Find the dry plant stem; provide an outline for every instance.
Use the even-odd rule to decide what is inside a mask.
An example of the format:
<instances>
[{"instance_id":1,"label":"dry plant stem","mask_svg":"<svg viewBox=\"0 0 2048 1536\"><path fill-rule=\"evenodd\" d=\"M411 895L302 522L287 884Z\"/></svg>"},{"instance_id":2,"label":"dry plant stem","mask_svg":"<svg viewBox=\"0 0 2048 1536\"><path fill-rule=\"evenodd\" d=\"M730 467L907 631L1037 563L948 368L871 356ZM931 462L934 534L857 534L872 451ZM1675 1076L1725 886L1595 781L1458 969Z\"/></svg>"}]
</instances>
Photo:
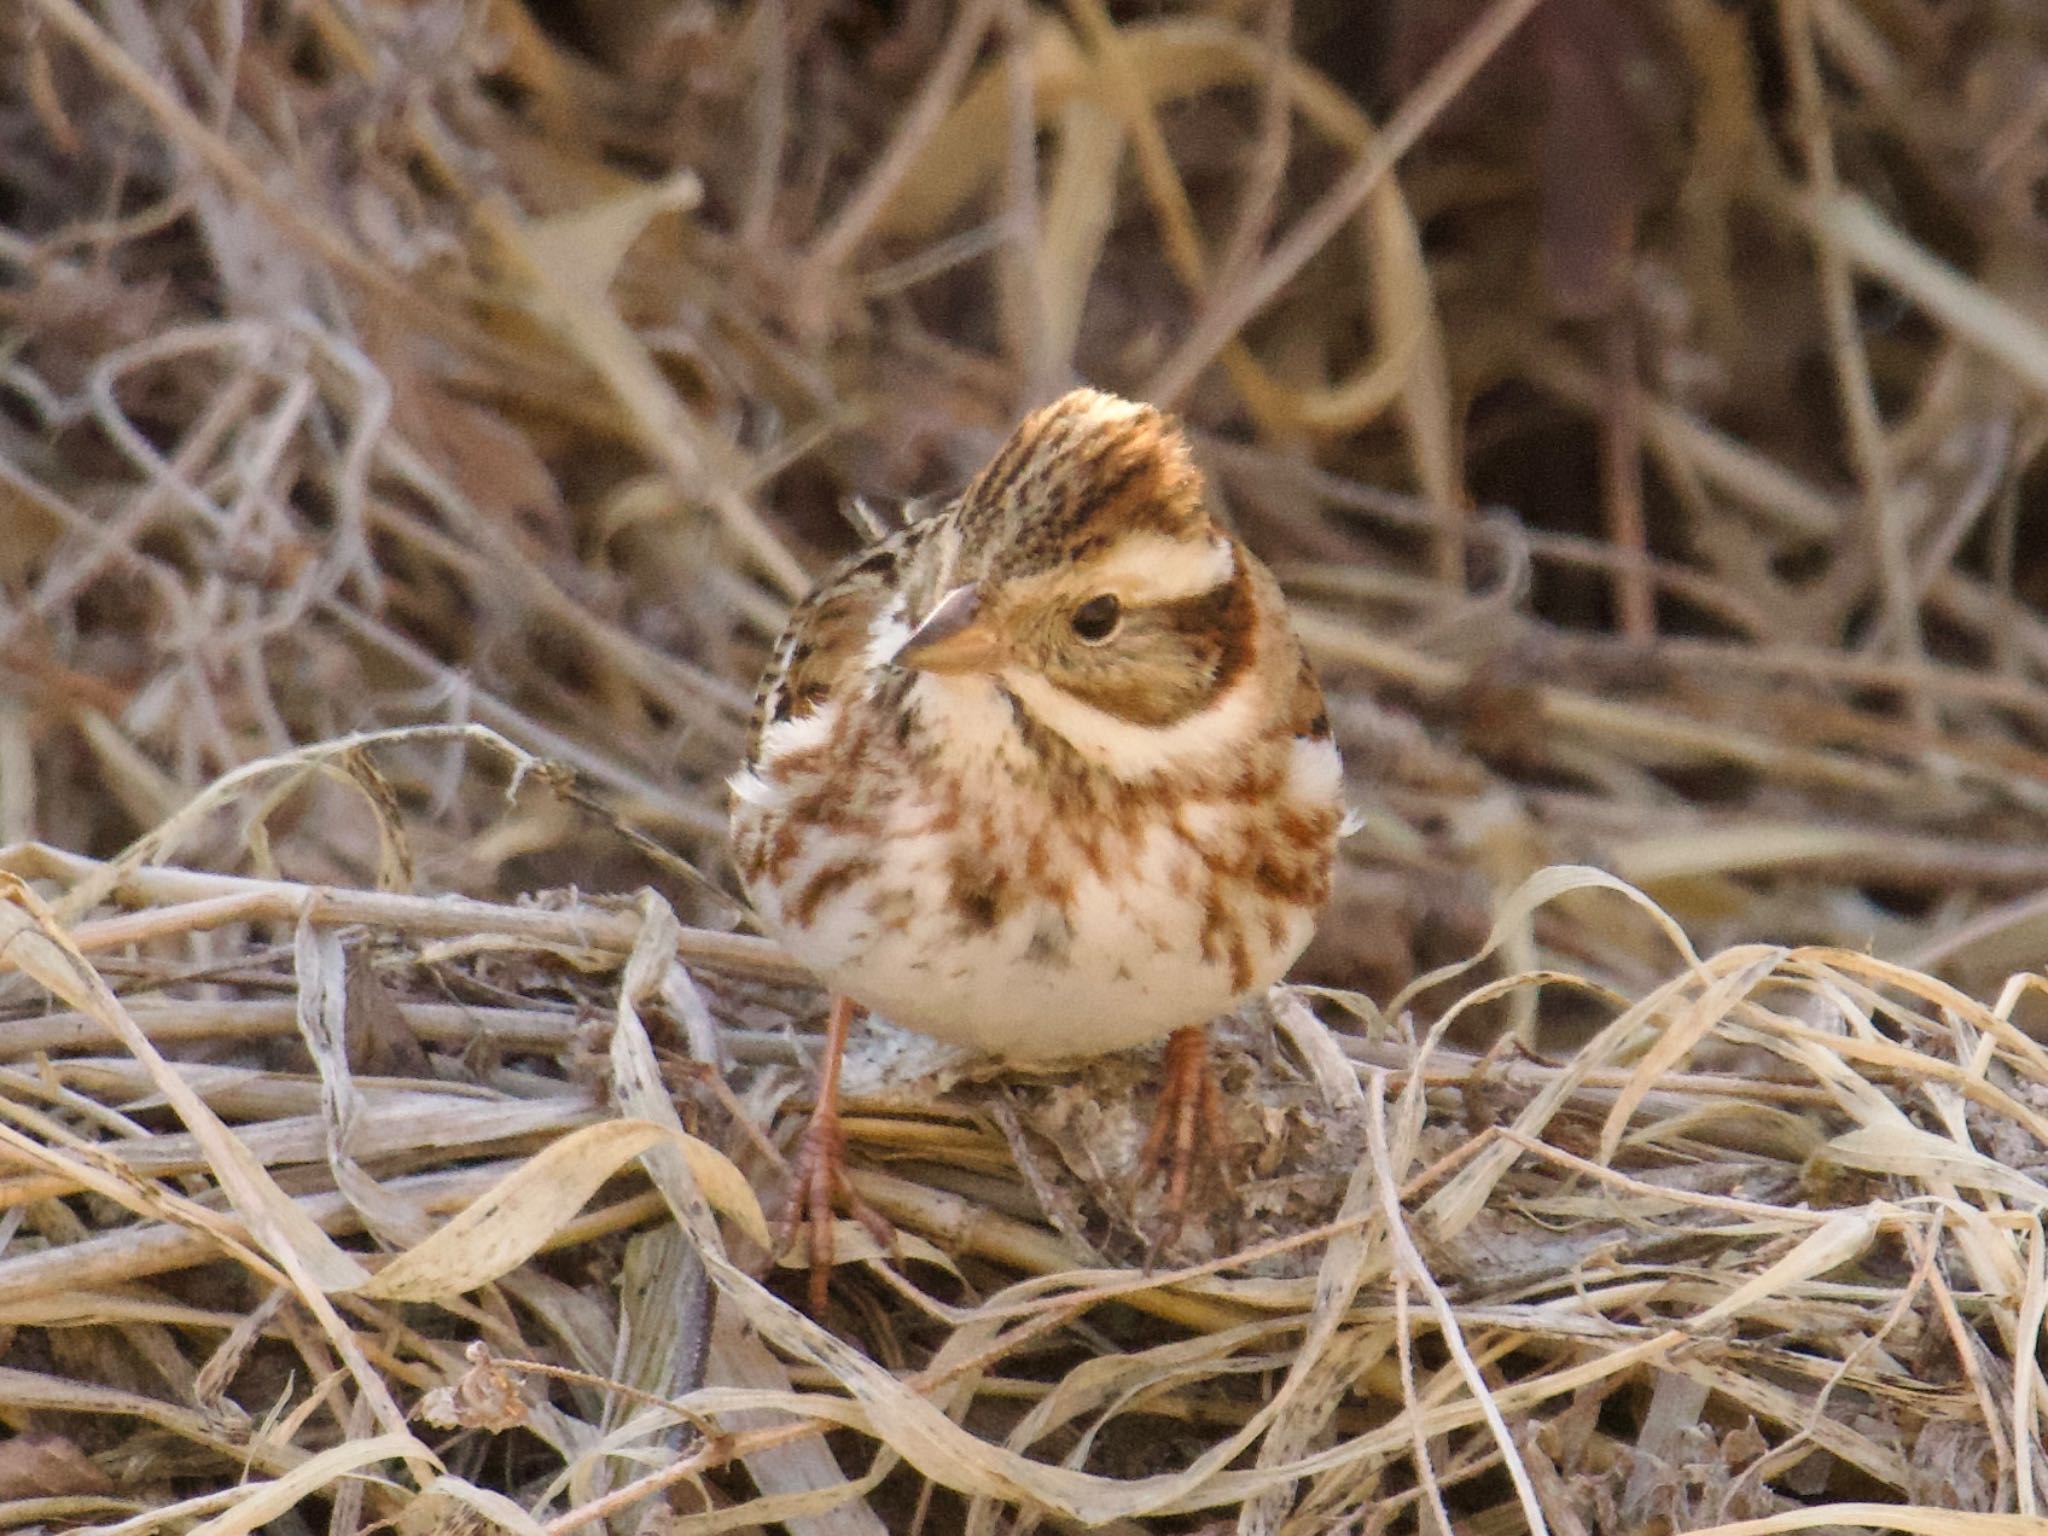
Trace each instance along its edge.
<instances>
[{"instance_id":1,"label":"dry plant stem","mask_svg":"<svg viewBox=\"0 0 2048 1536\"><path fill-rule=\"evenodd\" d=\"M2037 724L2048 724L2048 688L2014 675L1986 674L1933 662L1909 666L1879 658L1849 655L1787 642L1750 646L1709 639L1667 636L1658 639L1657 654L1677 665L1701 671L1730 669L1758 675L1864 688L1914 687L1939 691L1945 698L1994 705L2014 712Z\"/></svg>"},{"instance_id":2,"label":"dry plant stem","mask_svg":"<svg viewBox=\"0 0 2048 1536\"><path fill-rule=\"evenodd\" d=\"M764 0L754 9L750 22L758 64L755 89L750 94L750 123L755 141L739 236L742 247L760 252L768 245L789 131L788 96L790 66L788 32L789 22L787 0Z\"/></svg>"},{"instance_id":3,"label":"dry plant stem","mask_svg":"<svg viewBox=\"0 0 2048 1536\"><path fill-rule=\"evenodd\" d=\"M1786 212L1817 234L1823 230L1855 265L1897 289L1956 336L2012 372L2034 393L2048 392L2048 329L2024 310L1979 285L1903 234L1866 200L1846 190L1829 199L1811 195L1793 200Z\"/></svg>"},{"instance_id":4,"label":"dry plant stem","mask_svg":"<svg viewBox=\"0 0 2048 1536\"><path fill-rule=\"evenodd\" d=\"M834 1259L834 1204L840 1199L883 1249L893 1249L896 1239L892 1225L865 1201L849 1179L844 1163L845 1138L839 1115L839 1079L847 1038L857 1006L848 997L834 997L829 1015L815 1107L790 1162L790 1184L786 1207L777 1236L776 1252L786 1251L800 1223L806 1226L809 1273L808 1303L814 1316L822 1316L828 1301L829 1281Z\"/></svg>"},{"instance_id":5,"label":"dry plant stem","mask_svg":"<svg viewBox=\"0 0 2048 1536\"><path fill-rule=\"evenodd\" d=\"M1826 227L1814 230L1823 302L1838 393L1860 482L1862 516L1855 531L1874 548L1885 622L1879 631L1903 660L1917 663L1924 655L1903 510L1894 492L1890 451L1876 401L1868 357L1863 345L1849 263L1839 240ZM1820 200L1833 200L1839 189L1833 144L1814 46L1809 0L1780 0L1780 18L1810 186ZM1916 691L1913 712L1923 725L1932 727L1932 699ZM1849 571L1861 564L1846 550Z\"/></svg>"},{"instance_id":6,"label":"dry plant stem","mask_svg":"<svg viewBox=\"0 0 2048 1536\"><path fill-rule=\"evenodd\" d=\"M1787 534L1814 541L1833 541L1851 514L1834 496L1815 488L1761 453L1695 416L1660 399L1644 400L1644 425L1650 448L1673 469L1674 477L1694 479L1719 489ZM1585 410L1598 411L1603 395L1601 380L1547 352L1522 359L1529 377Z\"/></svg>"},{"instance_id":7,"label":"dry plant stem","mask_svg":"<svg viewBox=\"0 0 2048 1536\"><path fill-rule=\"evenodd\" d=\"M1124 46L1103 0L1067 0L1067 7L1076 28L1100 59L1106 87L1131 133L1139 171L1159 208L1159 231L1170 261L1192 295L1200 297L1210 277L1208 259L1198 232L1198 221L1176 169L1159 120L1123 53Z\"/></svg>"},{"instance_id":8,"label":"dry plant stem","mask_svg":"<svg viewBox=\"0 0 2048 1536\"><path fill-rule=\"evenodd\" d=\"M135 550L140 538L164 511L168 483L189 484L198 468L211 460L225 437L249 412L259 388L253 368L239 369L203 415L184 436L160 477L153 478L128 501L116 519L106 524L87 518L66 519L88 548L68 563L56 565L38 585L33 601L24 606L12 623L0 628L0 648L14 644L32 622L46 623L59 613L109 566L149 570ZM8 479L13 480L19 472L8 465Z\"/></svg>"},{"instance_id":9,"label":"dry plant stem","mask_svg":"<svg viewBox=\"0 0 2048 1536\"><path fill-rule=\"evenodd\" d=\"M1970 1385L1981 1422L1995 1454L2002 1479L2011 1480L2013 1458L2012 1447L1998 1409L1998 1392L1985 1375L1979 1344L1970 1324L1963 1319L1950 1283L1937 1262L1928 1268L1930 1291L1936 1304L1942 1327ZM1907 1231L1906 1240L1911 1247L1924 1247L1930 1254L1940 1252L1939 1227L1933 1230Z\"/></svg>"},{"instance_id":10,"label":"dry plant stem","mask_svg":"<svg viewBox=\"0 0 2048 1536\"><path fill-rule=\"evenodd\" d=\"M481 590L497 594L501 588L582 635L612 664L656 699L691 702L703 712L696 715L697 728L717 732L719 744L737 749L752 702L749 693L686 659L662 653L570 593L517 541L504 540L489 511L476 505L405 440L392 435L378 445L379 464L428 501L467 538L466 543L431 525L428 519L391 502L372 503L369 520L376 531L419 542L454 568L467 570Z\"/></svg>"},{"instance_id":11,"label":"dry plant stem","mask_svg":"<svg viewBox=\"0 0 2048 1536\"><path fill-rule=\"evenodd\" d=\"M1137 1171L1141 1180L1165 1172L1166 1182L1160 1225L1153 1242L1154 1253L1173 1241L1184 1223L1193 1176L1199 1166L1227 1185L1227 1166L1231 1145L1204 1025L1180 1028L1170 1036L1165 1051L1159 1100L1146 1141L1138 1154Z\"/></svg>"},{"instance_id":12,"label":"dry plant stem","mask_svg":"<svg viewBox=\"0 0 2048 1536\"><path fill-rule=\"evenodd\" d=\"M74 43L94 67L139 102L161 123L168 137L192 152L239 199L262 210L279 230L400 312L484 357L519 363L488 333L422 297L420 291L373 264L340 233L306 213L291 200L278 194L263 176L124 51L72 0L31 0L45 20Z\"/></svg>"},{"instance_id":13,"label":"dry plant stem","mask_svg":"<svg viewBox=\"0 0 2048 1536\"><path fill-rule=\"evenodd\" d=\"M1918 779L1847 754L1800 748L1766 736L1736 731L1721 723L1690 720L1668 712L1600 698L1573 689L1547 687L1531 690L1547 724L1580 732L1627 756L1632 743L1653 761L1699 760L1741 762L1810 786L1826 785L1894 798ZM1351 664L1402 681L1429 695L1446 696L1465 686L1470 671L1459 664L1432 658L1311 609L1295 609L1295 627L1319 664Z\"/></svg>"},{"instance_id":14,"label":"dry plant stem","mask_svg":"<svg viewBox=\"0 0 2048 1536\"><path fill-rule=\"evenodd\" d=\"M1130 138L1138 175L1153 206L1153 215L1167 259L1193 302L1201 302L1210 294L1211 270L1196 211L1176 166L1154 103L1133 69L1124 40L1102 0L1067 0L1068 14L1091 54L1100 87ZM1270 417L1262 371L1242 339L1230 339L1220 349L1221 360L1256 421Z\"/></svg>"},{"instance_id":15,"label":"dry plant stem","mask_svg":"<svg viewBox=\"0 0 2048 1536\"><path fill-rule=\"evenodd\" d=\"M456 938L501 935L539 944L630 954L643 924L629 911L577 906L558 910L272 881L147 865L121 871L109 896L155 906L132 915L81 922L71 932L73 943L88 951L250 921L296 922L303 918L322 925L364 924L425 937ZM790 982L808 980L808 974L768 939L684 928L677 948L685 958ZM48 878L73 884L106 876L111 865L40 844L0 849L0 869L29 879Z\"/></svg>"},{"instance_id":16,"label":"dry plant stem","mask_svg":"<svg viewBox=\"0 0 2048 1536\"><path fill-rule=\"evenodd\" d=\"M1024 382L1027 401L1054 396L1070 374L1071 358L1050 355L1050 310L1044 215L1039 203L1039 173L1032 106L1034 90L1032 59L1034 15L1023 0L1000 0L1001 31L1004 35L1003 64L1010 104L1010 131L1002 181L1007 209L1008 238L999 249L997 297L1006 351Z\"/></svg>"},{"instance_id":17,"label":"dry plant stem","mask_svg":"<svg viewBox=\"0 0 2048 1536\"><path fill-rule=\"evenodd\" d=\"M1241 337L1224 340L1217 355L1249 414L1262 431L1293 437L1304 429L1341 432L1373 419L1399 400L1407 417L1411 456L1435 514L1431 526L1447 524L1438 552L1451 551L1462 536L1463 500L1450 459L1441 393L1442 347L1411 221L1397 189L1382 186L1358 220L1360 236L1386 266L1371 287L1371 323L1379 344L1375 359L1341 383L1304 389L1282 383L1267 372ZM1159 109L1176 94L1172 76L1151 53L1155 44L1185 51L1189 68L1212 68L1219 53L1232 56L1231 78L1263 87L1269 108L1280 89L1323 136L1346 148L1372 144L1375 130L1347 99L1293 58L1221 25L1175 22L1117 26L1100 0L1067 0L1067 8L1088 52L1087 77L1073 82L1101 95L1130 137L1138 171L1168 262L1196 303L1206 302L1213 286L1200 217L1169 149ZM1268 21L1283 28L1288 17L1275 14Z\"/></svg>"},{"instance_id":18,"label":"dry plant stem","mask_svg":"<svg viewBox=\"0 0 2048 1536\"><path fill-rule=\"evenodd\" d=\"M1252 263L1271 229L1292 147L1291 108L1287 78L1293 17L1293 0L1267 0L1261 22L1262 39L1270 55L1261 91L1258 138L1245 174L1246 185L1233 216L1233 223L1217 262L1218 281L1226 288Z\"/></svg>"},{"instance_id":19,"label":"dry plant stem","mask_svg":"<svg viewBox=\"0 0 2048 1536\"><path fill-rule=\"evenodd\" d=\"M220 1258L221 1246L211 1233L167 1222L128 1227L66 1246L0 1261L0 1308L15 1307L53 1296L72 1295L129 1285L152 1276L194 1268ZM493 1162L455 1172L408 1175L390 1182L392 1187L431 1213L456 1212L488 1192L516 1163ZM550 1236L548 1247L566 1247L639 1226L656 1217L662 1208L659 1194L635 1195L579 1217ZM337 1236L362 1231L363 1215L339 1192L298 1196L295 1201L322 1230ZM232 1218L222 1218L222 1230L235 1237L246 1236L246 1227Z\"/></svg>"},{"instance_id":20,"label":"dry plant stem","mask_svg":"<svg viewBox=\"0 0 2048 1536\"><path fill-rule=\"evenodd\" d=\"M445 712L458 718L466 716L503 733L530 751L568 764L590 779L632 797L650 813L663 817L674 825L709 838L723 838L726 822L724 811L707 807L633 770L618 753L601 750L541 723L538 719L477 686L474 678L442 663L429 652L389 626L345 603L332 598L321 600L320 611L375 649L415 672L448 701Z\"/></svg>"},{"instance_id":21,"label":"dry plant stem","mask_svg":"<svg viewBox=\"0 0 2048 1536\"><path fill-rule=\"evenodd\" d=\"M837 274L861 243L951 104L996 13L996 0L970 0L957 18L940 55L927 67L924 83L889 147L805 258L810 287Z\"/></svg>"},{"instance_id":22,"label":"dry plant stem","mask_svg":"<svg viewBox=\"0 0 2048 1536\"><path fill-rule=\"evenodd\" d=\"M1353 166L1295 226L1259 267L1231 289L1217 294L1179 347L1148 381L1145 397L1165 406L1177 403L1227 344L1283 290L1356 212L1365 199L1527 17L1541 0L1497 0L1431 69Z\"/></svg>"},{"instance_id":23,"label":"dry plant stem","mask_svg":"<svg viewBox=\"0 0 2048 1536\"><path fill-rule=\"evenodd\" d=\"M1618 558L1615 570L1615 596L1621 636L1631 644L1646 645L1656 637L1656 617L1643 509L1641 399L1636 352L1636 329L1625 300L1606 321L1608 400L1602 430L1603 491L1609 539Z\"/></svg>"},{"instance_id":24,"label":"dry plant stem","mask_svg":"<svg viewBox=\"0 0 2048 1536\"><path fill-rule=\"evenodd\" d=\"M632 423L642 451L665 468L682 491L704 497L734 541L787 598L794 599L810 585L807 573L741 488L751 476L737 447L696 417L646 347L598 286L556 271L535 242L535 227L501 197L481 200L472 211L479 229L490 237L504 263L517 272L530 290L529 305L604 383Z\"/></svg>"}]
</instances>

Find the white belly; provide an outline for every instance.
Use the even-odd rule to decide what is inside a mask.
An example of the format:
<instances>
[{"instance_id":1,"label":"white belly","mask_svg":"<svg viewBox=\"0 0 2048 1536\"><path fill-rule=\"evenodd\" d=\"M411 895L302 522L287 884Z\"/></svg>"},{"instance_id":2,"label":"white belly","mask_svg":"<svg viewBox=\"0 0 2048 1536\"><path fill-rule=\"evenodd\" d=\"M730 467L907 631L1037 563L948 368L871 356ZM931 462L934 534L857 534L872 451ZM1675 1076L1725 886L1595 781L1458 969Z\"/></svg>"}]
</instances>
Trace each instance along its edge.
<instances>
[{"instance_id":1,"label":"white belly","mask_svg":"<svg viewBox=\"0 0 2048 1536\"><path fill-rule=\"evenodd\" d=\"M1114 871L1114 886L1090 872L1076 877L1068 906L1028 898L992 926L975 932L957 921L947 909L944 850L908 837L897 844L892 859L903 857L906 884L876 900L874 887L848 889L821 904L812 923L787 928L767 905L761 914L784 946L841 992L893 1023L1014 1061L1092 1055L1145 1044L1186 1025L1206 1023L1277 980L1311 935L1315 915L1302 910L1286 915L1280 944L1270 944L1262 923L1250 938L1250 976L1235 971L1227 955L1210 958L1203 954L1204 906L1177 890L1174 863L1199 856L1160 833L1152 836L1135 868Z\"/></svg>"},{"instance_id":2,"label":"white belly","mask_svg":"<svg viewBox=\"0 0 2048 1536\"><path fill-rule=\"evenodd\" d=\"M1008 711L968 689L940 695L956 771L940 788L912 773L858 784L859 809L868 816L857 835L810 825L772 878L749 884L757 912L775 938L832 988L899 1026L1015 1061L1100 1054L1151 1042L1181 1027L1209 1022L1278 979L1311 937L1315 911L1218 870L1246 868L1268 812L1196 791L1177 803L1180 834L1164 809L1127 826L1066 824L1017 771L1021 744L1007 733ZM1300 744L1282 793L1295 803L1328 811L1333 834L1340 773L1333 748L1320 741ZM831 769L820 763L817 777L792 786L745 775L735 783L741 819L764 829ZM784 731L790 754L835 738L831 711ZM978 909L966 895L987 888L988 900Z\"/></svg>"}]
</instances>

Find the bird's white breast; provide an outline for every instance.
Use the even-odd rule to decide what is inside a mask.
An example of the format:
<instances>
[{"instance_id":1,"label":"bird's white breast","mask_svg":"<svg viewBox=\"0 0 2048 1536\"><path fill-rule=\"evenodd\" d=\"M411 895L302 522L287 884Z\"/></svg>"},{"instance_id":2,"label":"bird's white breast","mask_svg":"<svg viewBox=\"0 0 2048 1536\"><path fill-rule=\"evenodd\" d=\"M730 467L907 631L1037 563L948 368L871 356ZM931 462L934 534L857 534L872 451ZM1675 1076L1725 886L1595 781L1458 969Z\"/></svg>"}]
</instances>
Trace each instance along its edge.
<instances>
[{"instance_id":1,"label":"bird's white breast","mask_svg":"<svg viewBox=\"0 0 2048 1536\"><path fill-rule=\"evenodd\" d=\"M1245 938L1237 964L1213 943L1218 891L1201 846L1221 847L1258 834L1242 822L1259 811L1222 798L1180 803L1182 837L1164 809L1122 830L1060 821L1044 797L1028 792L1033 778L1008 704L985 682L919 678L917 703L927 738L941 740L954 795L911 772L870 803L880 825L861 833L812 828L786 872L752 891L762 918L782 944L833 987L898 1025L1014 1060L1097 1054L1149 1042L1185 1025L1206 1023L1279 978L1309 938L1317 914L1305 907L1279 904L1249 889L1223 890L1229 918ZM829 707L780 740L771 729L759 755L763 775L734 785L740 801L766 812L807 786L772 784L776 759L829 738L837 713ZM1334 804L1338 783L1335 750L1319 742L1297 744L1281 793ZM1000 916L985 924L963 918L959 897L963 868L994 871L1003 884ZM859 871L829 889L795 922L791 909L821 872Z\"/></svg>"}]
</instances>

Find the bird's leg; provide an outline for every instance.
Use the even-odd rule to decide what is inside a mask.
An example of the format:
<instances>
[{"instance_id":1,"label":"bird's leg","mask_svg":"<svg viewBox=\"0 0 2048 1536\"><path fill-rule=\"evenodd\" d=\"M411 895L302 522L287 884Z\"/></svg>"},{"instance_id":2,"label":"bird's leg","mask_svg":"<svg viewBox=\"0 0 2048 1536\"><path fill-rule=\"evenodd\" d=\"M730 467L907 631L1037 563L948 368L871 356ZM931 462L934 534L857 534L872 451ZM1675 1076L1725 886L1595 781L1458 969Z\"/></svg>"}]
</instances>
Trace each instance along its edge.
<instances>
[{"instance_id":1,"label":"bird's leg","mask_svg":"<svg viewBox=\"0 0 2048 1536\"><path fill-rule=\"evenodd\" d=\"M881 1247L894 1250L895 1233L889 1222L862 1199L849 1181L844 1164L844 1136L839 1117L839 1077L842 1058L856 1006L849 997L835 996L831 1008L815 1106L792 1159L787 1201L777 1236L777 1253L786 1250L800 1222L807 1224L810 1311L821 1316L827 1303L830 1272L833 1266L834 1200L839 1197Z\"/></svg>"},{"instance_id":2,"label":"bird's leg","mask_svg":"<svg viewBox=\"0 0 2048 1536\"><path fill-rule=\"evenodd\" d=\"M1177 1237L1185 1217L1194 1171L1203 1164L1227 1187L1226 1162L1231 1147L1218 1084L1209 1056L1206 1029L1200 1025L1175 1030L1166 1046L1160 1095L1148 1136L1137 1158L1140 1180L1165 1172L1166 1186L1162 1207L1162 1224L1152 1248L1155 1253Z\"/></svg>"}]
</instances>

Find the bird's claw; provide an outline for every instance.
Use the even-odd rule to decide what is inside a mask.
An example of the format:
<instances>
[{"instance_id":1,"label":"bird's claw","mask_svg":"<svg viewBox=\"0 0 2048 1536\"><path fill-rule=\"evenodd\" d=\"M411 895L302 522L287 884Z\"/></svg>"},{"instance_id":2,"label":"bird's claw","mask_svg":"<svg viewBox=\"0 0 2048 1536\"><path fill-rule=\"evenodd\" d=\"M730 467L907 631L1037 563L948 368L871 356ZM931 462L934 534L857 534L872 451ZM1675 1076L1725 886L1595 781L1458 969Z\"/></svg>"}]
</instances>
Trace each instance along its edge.
<instances>
[{"instance_id":1,"label":"bird's claw","mask_svg":"<svg viewBox=\"0 0 2048 1536\"><path fill-rule=\"evenodd\" d=\"M834 1259L834 1206L840 1202L885 1251L895 1252L896 1234L891 1224L861 1197L848 1176L844 1161L845 1138L836 1109L820 1107L813 1115L800 1140L791 1163L789 1190L777 1237L777 1253L788 1251L800 1224L807 1228L806 1248L809 1270L808 1306L815 1317L825 1311Z\"/></svg>"}]
</instances>

